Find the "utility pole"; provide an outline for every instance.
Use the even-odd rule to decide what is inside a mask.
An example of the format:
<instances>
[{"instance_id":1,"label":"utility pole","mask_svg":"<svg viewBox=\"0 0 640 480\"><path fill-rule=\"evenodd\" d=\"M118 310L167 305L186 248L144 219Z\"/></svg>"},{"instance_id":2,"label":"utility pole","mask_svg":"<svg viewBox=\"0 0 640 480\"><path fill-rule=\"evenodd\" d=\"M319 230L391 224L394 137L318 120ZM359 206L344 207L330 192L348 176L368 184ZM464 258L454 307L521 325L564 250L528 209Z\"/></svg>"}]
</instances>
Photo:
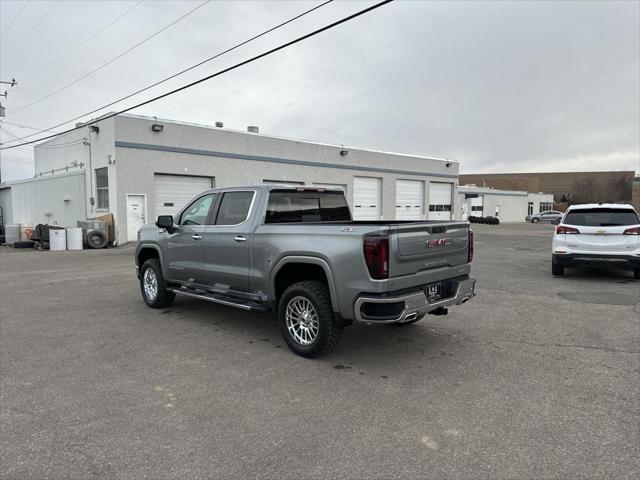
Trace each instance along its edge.
<instances>
[{"instance_id":1,"label":"utility pole","mask_svg":"<svg viewBox=\"0 0 640 480\"><path fill-rule=\"evenodd\" d=\"M6 84L10 86L10 87L14 87L17 83L14 77L13 79L12 77L11 81L6 81L0 80L0 84ZM5 109L0 102L0 117L5 117ZM4 93L0 93L0 96L4 97L5 99L8 97L8 93L5 89Z\"/></svg>"},{"instance_id":2,"label":"utility pole","mask_svg":"<svg viewBox=\"0 0 640 480\"><path fill-rule=\"evenodd\" d=\"M5 84L11 86L9 87L13 87L17 85L15 78L13 78L9 81L6 81L0 80L0 84ZM0 119L5 117L5 107L0 102ZM8 93L5 89L4 93L0 93L0 97L4 97L6 100L8 96ZM1 158L0 161L0 184L2 183L1 166Z\"/></svg>"}]
</instances>

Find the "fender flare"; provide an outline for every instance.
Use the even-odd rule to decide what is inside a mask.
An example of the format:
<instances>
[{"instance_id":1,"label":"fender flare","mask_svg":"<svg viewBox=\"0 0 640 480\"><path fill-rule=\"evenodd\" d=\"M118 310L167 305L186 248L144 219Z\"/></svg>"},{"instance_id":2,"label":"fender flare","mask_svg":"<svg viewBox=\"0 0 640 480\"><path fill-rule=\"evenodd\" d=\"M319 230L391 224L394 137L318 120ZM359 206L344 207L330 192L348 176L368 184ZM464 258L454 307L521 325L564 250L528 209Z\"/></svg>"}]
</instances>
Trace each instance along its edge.
<instances>
[{"instance_id":1,"label":"fender flare","mask_svg":"<svg viewBox=\"0 0 640 480\"><path fill-rule=\"evenodd\" d=\"M322 258L310 256L295 256L286 256L280 259L272 269L269 281L269 285L274 295L274 302L275 300L275 279L280 270L285 266L292 263L303 263L316 265L320 266L323 270L327 279L328 286L333 310L339 313L339 307L333 275L329 263Z\"/></svg>"},{"instance_id":2,"label":"fender flare","mask_svg":"<svg viewBox=\"0 0 640 480\"><path fill-rule=\"evenodd\" d=\"M162 252L159 246L155 244L149 243L144 243L138 245L136 249L135 256L135 261L137 268L142 267L139 263L139 256L142 251L147 249L151 249L155 250L158 254L162 271L164 277L167 278L163 258Z\"/></svg>"}]
</instances>

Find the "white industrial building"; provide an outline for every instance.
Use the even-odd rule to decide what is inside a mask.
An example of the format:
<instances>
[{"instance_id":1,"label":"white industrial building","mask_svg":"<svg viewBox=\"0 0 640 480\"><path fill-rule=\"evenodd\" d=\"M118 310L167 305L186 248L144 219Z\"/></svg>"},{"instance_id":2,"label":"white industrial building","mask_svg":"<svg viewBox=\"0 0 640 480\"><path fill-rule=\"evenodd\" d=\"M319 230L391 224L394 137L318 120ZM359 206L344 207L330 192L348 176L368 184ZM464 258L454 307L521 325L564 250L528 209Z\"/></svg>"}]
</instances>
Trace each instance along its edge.
<instances>
[{"instance_id":1,"label":"white industrial building","mask_svg":"<svg viewBox=\"0 0 640 480\"><path fill-rule=\"evenodd\" d=\"M502 223L523 222L526 216L553 208L553 194L537 193L530 193L523 191L499 190L471 185L460 185L457 190L459 199L457 203L458 209L455 214L457 219L465 220L470 216L484 217L489 216L498 217Z\"/></svg>"},{"instance_id":2,"label":"white industrial building","mask_svg":"<svg viewBox=\"0 0 640 480\"><path fill-rule=\"evenodd\" d=\"M196 194L208 188L263 183L326 185L344 190L355 219L365 220L420 219L451 219L459 207L456 193L460 164L442 159L397 154L267 136L254 131L241 131L126 114L103 119L35 146L35 178L0 186L0 204L5 212L5 223L35 224L40 223L74 226L77 220L111 213L114 217L115 237L120 244L136 240L139 225L154 221L158 214L174 214Z\"/></svg>"}]
</instances>

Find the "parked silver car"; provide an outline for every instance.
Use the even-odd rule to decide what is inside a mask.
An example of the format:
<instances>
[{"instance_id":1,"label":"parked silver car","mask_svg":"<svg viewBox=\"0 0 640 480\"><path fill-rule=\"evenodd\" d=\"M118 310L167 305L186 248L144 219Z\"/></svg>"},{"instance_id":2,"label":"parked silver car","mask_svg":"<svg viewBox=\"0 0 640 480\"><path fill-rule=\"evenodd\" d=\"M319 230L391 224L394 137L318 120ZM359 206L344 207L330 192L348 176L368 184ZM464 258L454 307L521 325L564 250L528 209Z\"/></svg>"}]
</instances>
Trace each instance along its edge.
<instances>
[{"instance_id":1,"label":"parked silver car","mask_svg":"<svg viewBox=\"0 0 640 480\"><path fill-rule=\"evenodd\" d=\"M526 216L525 220L532 223L545 222L553 223L560 220L563 216L563 212L549 210L547 211L543 211L536 214Z\"/></svg>"}]
</instances>

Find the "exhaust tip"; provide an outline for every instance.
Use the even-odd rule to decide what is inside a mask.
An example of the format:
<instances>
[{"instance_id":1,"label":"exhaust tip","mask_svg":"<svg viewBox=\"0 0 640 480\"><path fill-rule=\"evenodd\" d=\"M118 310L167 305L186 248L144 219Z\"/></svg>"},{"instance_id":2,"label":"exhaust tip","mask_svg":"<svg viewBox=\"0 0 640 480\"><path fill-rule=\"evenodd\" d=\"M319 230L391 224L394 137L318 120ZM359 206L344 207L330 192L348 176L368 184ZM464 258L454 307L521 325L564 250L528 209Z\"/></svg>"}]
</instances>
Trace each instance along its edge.
<instances>
[{"instance_id":1,"label":"exhaust tip","mask_svg":"<svg viewBox=\"0 0 640 480\"><path fill-rule=\"evenodd\" d=\"M417 317L417 313L414 312L409 314L405 317L404 321L410 321L416 318Z\"/></svg>"}]
</instances>

